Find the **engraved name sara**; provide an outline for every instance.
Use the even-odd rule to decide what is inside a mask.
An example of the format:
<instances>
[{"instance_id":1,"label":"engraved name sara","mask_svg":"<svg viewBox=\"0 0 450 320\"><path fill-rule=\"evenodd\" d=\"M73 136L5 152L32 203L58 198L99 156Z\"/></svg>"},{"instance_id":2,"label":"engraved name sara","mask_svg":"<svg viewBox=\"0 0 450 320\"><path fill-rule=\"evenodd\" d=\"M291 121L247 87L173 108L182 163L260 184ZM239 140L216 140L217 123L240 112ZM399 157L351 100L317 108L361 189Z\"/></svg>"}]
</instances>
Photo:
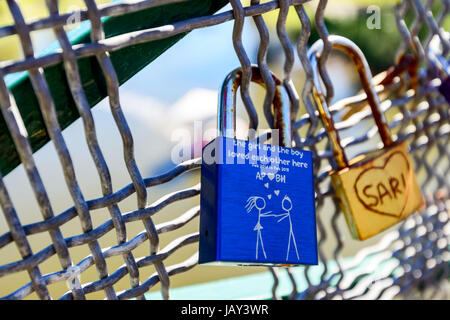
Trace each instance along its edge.
<instances>
[{"instance_id":1,"label":"engraved name sara","mask_svg":"<svg viewBox=\"0 0 450 320\"><path fill-rule=\"evenodd\" d=\"M361 204L367 209L375 213L396 217L400 217L405 209L410 189L410 181L411 175L409 162L405 155L400 151L396 151L387 158L383 166L373 166L362 171L355 180L354 187L357 197Z\"/></svg>"}]
</instances>

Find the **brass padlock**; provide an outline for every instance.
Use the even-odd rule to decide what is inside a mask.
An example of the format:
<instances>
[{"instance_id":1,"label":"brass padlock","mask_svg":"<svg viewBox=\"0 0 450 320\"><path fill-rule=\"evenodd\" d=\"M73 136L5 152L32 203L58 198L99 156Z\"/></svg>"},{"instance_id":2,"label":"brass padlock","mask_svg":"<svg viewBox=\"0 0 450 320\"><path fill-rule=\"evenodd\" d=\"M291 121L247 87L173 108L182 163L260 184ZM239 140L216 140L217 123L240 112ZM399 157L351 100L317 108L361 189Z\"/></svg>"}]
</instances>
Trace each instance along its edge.
<instances>
[{"instance_id":1,"label":"brass padlock","mask_svg":"<svg viewBox=\"0 0 450 320\"><path fill-rule=\"evenodd\" d=\"M336 163L337 169L329 173L341 208L344 214L353 238L363 240L372 237L402 220L420 208L423 202L423 198L415 176L413 165L405 142L394 142L389 132L386 119L380 108L380 103L372 82L372 75L366 59L360 49L351 40L338 36L329 36L333 48L344 52L350 57L357 67L358 73L380 135L384 148L375 152L359 156L349 162L340 142L340 138L328 106L327 100L321 86L318 65L318 59L323 50L323 44L322 40L317 41L308 52L308 56L314 71L313 99L319 111L321 118L330 138Z\"/></svg>"}]
</instances>

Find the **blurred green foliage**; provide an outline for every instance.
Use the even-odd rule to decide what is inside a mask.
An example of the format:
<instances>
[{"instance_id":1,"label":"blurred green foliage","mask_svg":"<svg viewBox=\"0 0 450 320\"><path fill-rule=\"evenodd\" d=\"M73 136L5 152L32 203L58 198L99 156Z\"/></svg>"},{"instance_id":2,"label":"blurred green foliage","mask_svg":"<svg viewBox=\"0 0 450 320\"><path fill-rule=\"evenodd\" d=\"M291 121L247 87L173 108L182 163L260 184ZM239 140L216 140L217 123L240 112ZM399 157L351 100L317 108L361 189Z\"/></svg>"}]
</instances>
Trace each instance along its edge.
<instances>
[{"instance_id":1,"label":"blurred green foliage","mask_svg":"<svg viewBox=\"0 0 450 320\"><path fill-rule=\"evenodd\" d=\"M396 25L395 14L393 5L380 6L381 22L381 29L369 29L367 26L367 20L374 13L367 13L367 7L360 7L357 11L356 15L343 16L342 18L325 18L325 23L330 34L336 34L347 37L355 42L361 49L364 53L374 74L379 73L394 64L396 53L401 43L401 39ZM410 7L405 16L405 20L408 26L411 26L416 16L414 10ZM419 32L419 37L422 41L427 38L429 29L424 21ZM442 3L434 1L432 9L435 19L439 16L442 8ZM320 38L318 33L314 26L312 26L310 41L310 45ZM444 20L443 27L444 30L450 30L450 16L448 15ZM291 36L295 39L299 37L300 30L291 29ZM311 18L313 25L315 21Z\"/></svg>"},{"instance_id":2,"label":"blurred green foliage","mask_svg":"<svg viewBox=\"0 0 450 320\"><path fill-rule=\"evenodd\" d=\"M399 46L401 40L396 28L392 10L381 10L381 17L382 25L380 29L369 29L366 24L368 16L365 11L360 10L355 18L343 19L325 19L326 26L330 34L337 34L348 38L355 42L364 53L372 70L375 74L384 70L393 64L395 58L395 54ZM315 27L311 30L310 45L320 38L320 37Z\"/></svg>"}]
</instances>

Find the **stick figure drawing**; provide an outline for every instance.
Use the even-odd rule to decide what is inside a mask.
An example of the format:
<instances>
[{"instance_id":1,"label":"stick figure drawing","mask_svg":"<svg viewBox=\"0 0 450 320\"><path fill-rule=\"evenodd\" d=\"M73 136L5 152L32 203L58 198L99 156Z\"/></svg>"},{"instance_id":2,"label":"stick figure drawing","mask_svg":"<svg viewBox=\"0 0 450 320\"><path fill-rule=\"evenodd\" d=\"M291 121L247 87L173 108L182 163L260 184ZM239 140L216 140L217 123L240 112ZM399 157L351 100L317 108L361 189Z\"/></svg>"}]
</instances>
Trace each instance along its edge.
<instances>
[{"instance_id":1,"label":"stick figure drawing","mask_svg":"<svg viewBox=\"0 0 450 320\"><path fill-rule=\"evenodd\" d=\"M245 208L247 209L247 213L250 213L255 207L258 212L257 222L253 230L257 232L256 247L256 259L258 259L259 249L260 246L265 259L268 259L264 248L262 233L263 226L261 224L261 217L282 217L276 222L278 223L287 218L289 222L289 235L286 258L286 262L288 260L291 247L291 240L294 246L297 258L299 261L299 256L295 237L293 229L291 217L291 213L293 205L291 200L286 194L282 200L281 206L284 212L280 214L271 214L272 211L262 212L266 206L266 202L264 198L257 196L252 196L248 198Z\"/></svg>"},{"instance_id":2,"label":"stick figure drawing","mask_svg":"<svg viewBox=\"0 0 450 320\"><path fill-rule=\"evenodd\" d=\"M276 216L274 215L270 215L268 214L272 212L271 211L263 213L262 214L262 210L266 207L266 203L264 198L256 196L253 196L248 198L247 203L245 207L246 208L248 213L250 213L254 207L258 210L258 216L257 223L253 230L257 231L256 250L256 259L258 259L259 246L259 242L261 244L261 248L265 259L267 259L267 256L265 251L264 248L261 230L263 229L262 225L261 224L261 217Z\"/></svg>"},{"instance_id":3,"label":"stick figure drawing","mask_svg":"<svg viewBox=\"0 0 450 320\"><path fill-rule=\"evenodd\" d=\"M295 249L297 257L297 259L299 259L299 255L298 253L297 246L294 233L293 230L291 217L291 213L290 213L293 207L291 199L286 195L285 196L282 201L282 208L285 212L278 216L282 216L283 217L276 222L279 222L287 218L289 219L289 228L290 226L288 245L286 259L287 261L289 256L291 239L292 239Z\"/></svg>"}]
</instances>

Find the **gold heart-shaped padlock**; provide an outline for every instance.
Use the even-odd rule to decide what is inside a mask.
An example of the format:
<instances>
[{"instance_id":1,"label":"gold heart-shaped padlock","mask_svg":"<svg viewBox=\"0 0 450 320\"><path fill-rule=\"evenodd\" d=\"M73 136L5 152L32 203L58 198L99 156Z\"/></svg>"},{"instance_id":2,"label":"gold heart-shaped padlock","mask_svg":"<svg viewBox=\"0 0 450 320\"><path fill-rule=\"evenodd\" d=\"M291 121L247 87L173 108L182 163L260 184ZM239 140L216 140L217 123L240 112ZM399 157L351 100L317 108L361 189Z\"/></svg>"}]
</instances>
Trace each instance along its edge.
<instances>
[{"instance_id":1,"label":"gold heart-shaped padlock","mask_svg":"<svg viewBox=\"0 0 450 320\"><path fill-rule=\"evenodd\" d=\"M339 135L328 107L326 98L322 91L318 68L318 60L323 48L322 40L317 41L308 52L308 56L314 71L313 99L319 111L322 121L328 132L333 148L337 169L330 173L332 183L340 206L344 214L352 235L356 239L363 240L375 235L404 219L422 206L423 199L413 168L413 164L405 142L393 141L390 135L385 117L380 108L380 102L372 83L372 75L366 59L360 49L351 40L338 36L330 36L329 40L333 48L341 50L351 58L356 66L371 109L375 122L384 145L384 148L373 153L360 156L349 162L341 145Z\"/></svg>"}]
</instances>

